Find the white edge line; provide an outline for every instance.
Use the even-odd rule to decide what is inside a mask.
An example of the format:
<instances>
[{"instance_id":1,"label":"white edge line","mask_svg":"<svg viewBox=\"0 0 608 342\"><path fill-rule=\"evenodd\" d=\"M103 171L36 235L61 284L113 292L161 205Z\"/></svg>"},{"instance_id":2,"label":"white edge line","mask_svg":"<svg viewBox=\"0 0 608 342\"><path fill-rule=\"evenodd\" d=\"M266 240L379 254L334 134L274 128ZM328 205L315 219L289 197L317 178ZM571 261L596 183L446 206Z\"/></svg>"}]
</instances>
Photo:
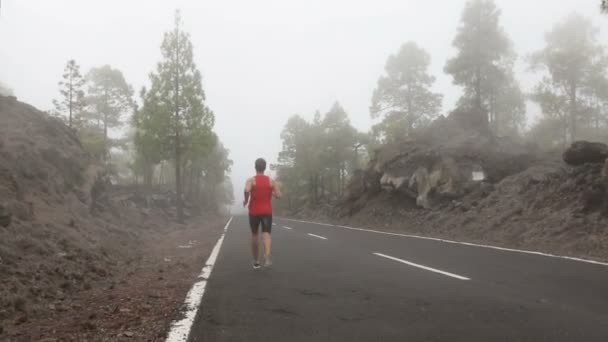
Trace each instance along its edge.
<instances>
[{"instance_id":1,"label":"white edge line","mask_svg":"<svg viewBox=\"0 0 608 342\"><path fill-rule=\"evenodd\" d=\"M172 322L168 336L165 341L168 342L183 342L187 341L203 297L208 279L209 279L220 250L228 228L233 218L231 217L225 226L222 234L215 245L202 270L197 282L195 283L187 294L184 305L185 309L184 316L181 320Z\"/></svg>"},{"instance_id":2,"label":"white edge line","mask_svg":"<svg viewBox=\"0 0 608 342\"><path fill-rule=\"evenodd\" d=\"M322 236L317 235L309 233L308 234L308 235L313 237L325 240L326 240L328 239Z\"/></svg>"},{"instance_id":3,"label":"white edge line","mask_svg":"<svg viewBox=\"0 0 608 342\"><path fill-rule=\"evenodd\" d=\"M286 220L296 222L313 224L317 225L347 229L374 233L388 235L436 241L445 243L456 244L490 249L513 252L556 258L599 265L608 266L608 263L592 260L574 257L556 255L548 253L533 251L507 248L489 245L477 244L444 239L428 237L416 235L405 234L386 232L368 229L356 228L345 226L297 220L283 218Z\"/></svg>"},{"instance_id":4,"label":"white edge line","mask_svg":"<svg viewBox=\"0 0 608 342\"><path fill-rule=\"evenodd\" d=\"M293 230L293 228L287 226L283 226L283 228L289 230Z\"/></svg>"},{"instance_id":5,"label":"white edge line","mask_svg":"<svg viewBox=\"0 0 608 342\"><path fill-rule=\"evenodd\" d=\"M451 273L443 271L422 265L411 262L390 256L384 254L378 253L373 253L374 255L385 258L405 264L411 266L426 270L432 272L438 273L447 276L466 281L470 280L470 278Z\"/></svg>"}]
</instances>

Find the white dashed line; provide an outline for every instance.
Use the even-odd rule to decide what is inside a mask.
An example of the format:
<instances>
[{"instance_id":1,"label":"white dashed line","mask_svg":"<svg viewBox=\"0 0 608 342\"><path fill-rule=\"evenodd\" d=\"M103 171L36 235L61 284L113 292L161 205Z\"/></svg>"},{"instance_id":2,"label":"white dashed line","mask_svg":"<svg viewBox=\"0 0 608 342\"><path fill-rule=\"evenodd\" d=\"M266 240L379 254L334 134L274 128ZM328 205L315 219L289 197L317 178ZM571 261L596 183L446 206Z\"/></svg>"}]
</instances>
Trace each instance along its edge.
<instances>
[{"instance_id":1,"label":"white dashed line","mask_svg":"<svg viewBox=\"0 0 608 342\"><path fill-rule=\"evenodd\" d=\"M183 318L178 321L172 322L171 327L166 342L183 342L187 341L204 294L207 282L210 276L225 237L225 234L232 220L232 216L224 227L224 232L218 240L206 262L198 279L200 279L193 286L187 294L184 306L185 310L183 314Z\"/></svg>"},{"instance_id":2,"label":"white dashed line","mask_svg":"<svg viewBox=\"0 0 608 342\"><path fill-rule=\"evenodd\" d=\"M283 226L283 228L289 230L293 230L293 228L285 226Z\"/></svg>"},{"instance_id":3,"label":"white dashed line","mask_svg":"<svg viewBox=\"0 0 608 342\"><path fill-rule=\"evenodd\" d=\"M428 237L416 235L397 233L388 232L369 229L357 228L345 226L298 220L283 218L288 221L312 224L323 226L340 228L357 231L367 232L385 235L395 236L441 242L446 243L497 250L525 254L562 259L573 261L605 266L608 266L608 262L603 262L592 260L574 257L556 255L542 252L509 248L490 245L478 244L444 239Z\"/></svg>"},{"instance_id":4,"label":"white dashed line","mask_svg":"<svg viewBox=\"0 0 608 342\"><path fill-rule=\"evenodd\" d=\"M443 271L425 266L397 258L386 255L379 253L372 253L377 256L378 256L399 262L404 264L422 269L440 274L451 277L461 280L470 280L470 278Z\"/></svg>"},{"instance_id":5,"label":"white dashed line","mask_svg":"<svg viewBox=\"0 0 608 342\"><path fill-rule=\"evenodd\" d=\"M322 236L317 235L309 233L308 234L308 235L313 237L325 240L326 240L328 239Z\"/></svg>"}]
</instances>

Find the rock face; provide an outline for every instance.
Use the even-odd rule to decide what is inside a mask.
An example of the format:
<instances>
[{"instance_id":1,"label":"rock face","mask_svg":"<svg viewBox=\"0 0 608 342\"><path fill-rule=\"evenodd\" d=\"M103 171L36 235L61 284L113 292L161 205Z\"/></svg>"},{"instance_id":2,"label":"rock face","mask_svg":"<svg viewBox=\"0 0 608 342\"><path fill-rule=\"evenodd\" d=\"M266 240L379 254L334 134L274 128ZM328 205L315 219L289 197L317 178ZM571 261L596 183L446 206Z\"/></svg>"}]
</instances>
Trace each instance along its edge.
<instances>
[{"instance_id":1,"label":"rock face","mask_svg":"<svg viewBox=\"0 0 608 342\"><path fill-rule=\"evenodd\" d=\"M604 162L604 164L601 172L601 176L604 183L608 185L608 157Z\"/></svg>"},{"instance_id":2,"label":"rock face","mask_svg":"<svg viewBox=\"0 0 608 342\"><path fill-rule=\"evenodd\" d=\"M516 144L508 138L498 138L492 135L486 125L476 118L480 115L474 113L469 116L462 112L455 112L446 118L442 117L437 120L427 129L410 140L383 147L378 151L366 170L356 175L349 187L349 201L355 201L369 190L403 194L413 200L418 207L431 208L437 203L458 198L478 187L488 183L496 183L508 176L522 171L529 167L537 156L532 149Z\"/></svg>"},{"instance_id":3,"label":"rock face","mask_svg":"<svg viewBox=\"0 0 608 342\"><path fill-rule=\"evenodd\" d=\"M570 165L581 165L587 163L603 163L608 157L608 145L602 143L583 141L576 141L563 153L563 160Z\"/></svg>"}]
</instances>

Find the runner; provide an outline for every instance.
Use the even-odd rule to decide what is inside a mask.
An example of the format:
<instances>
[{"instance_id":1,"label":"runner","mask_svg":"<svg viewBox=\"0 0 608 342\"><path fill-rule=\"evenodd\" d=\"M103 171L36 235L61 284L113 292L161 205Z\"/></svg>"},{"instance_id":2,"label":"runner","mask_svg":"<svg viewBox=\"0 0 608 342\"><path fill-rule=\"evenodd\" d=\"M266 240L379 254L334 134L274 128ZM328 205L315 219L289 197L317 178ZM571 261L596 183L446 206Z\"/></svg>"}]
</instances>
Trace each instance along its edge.
<instances>
[{"instance_id":1,"label":"runner","mask_svg":"<svg viewBox=\"0 0 608 342\"><path fill-rule=\"evenodd\" d=\"M264 175L266 168L266 161L260 158L255 161L256 176L247 180L244 193L244 206L249 205L249 219L252 235L251 248L253 259L253 268L256 269L260 268L259 253L259 227L262 226L262 232L264 248L264 266L269 267L272 263L271 254L272 206L272 198L273 194L277 198L281 198L281 193L278 184L268 176Z\"/></svg>"}]
</instances>

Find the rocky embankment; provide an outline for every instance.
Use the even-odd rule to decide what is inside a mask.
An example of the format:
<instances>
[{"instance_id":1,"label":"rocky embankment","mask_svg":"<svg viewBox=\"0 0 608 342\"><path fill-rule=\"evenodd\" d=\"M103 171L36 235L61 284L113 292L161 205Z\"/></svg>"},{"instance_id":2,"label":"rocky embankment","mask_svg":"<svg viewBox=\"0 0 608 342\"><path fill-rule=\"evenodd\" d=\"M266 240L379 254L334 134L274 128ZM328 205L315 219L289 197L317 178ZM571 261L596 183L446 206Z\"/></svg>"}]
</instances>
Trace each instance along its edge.
<instances>
[{"instance_id":1,"label":"rocky embankment","mask_svg":"<svg viewBox=\"0 0 608 342\"><path fill-rule=\"evenodd\" d=\"M483 123L471 122L471 114L456 112L446 118L440 118L426 130L409 140L381 148L365 170L358 172L350 182L346 196L338 203L320 210L308 210L293 214L360 226L366 226L433 236L478 242L608 260L608 146L602 143L576 142L561 155L541 152L536 147L519 144L510 139L495 137Z\"/></svg>"}]
</instances>

